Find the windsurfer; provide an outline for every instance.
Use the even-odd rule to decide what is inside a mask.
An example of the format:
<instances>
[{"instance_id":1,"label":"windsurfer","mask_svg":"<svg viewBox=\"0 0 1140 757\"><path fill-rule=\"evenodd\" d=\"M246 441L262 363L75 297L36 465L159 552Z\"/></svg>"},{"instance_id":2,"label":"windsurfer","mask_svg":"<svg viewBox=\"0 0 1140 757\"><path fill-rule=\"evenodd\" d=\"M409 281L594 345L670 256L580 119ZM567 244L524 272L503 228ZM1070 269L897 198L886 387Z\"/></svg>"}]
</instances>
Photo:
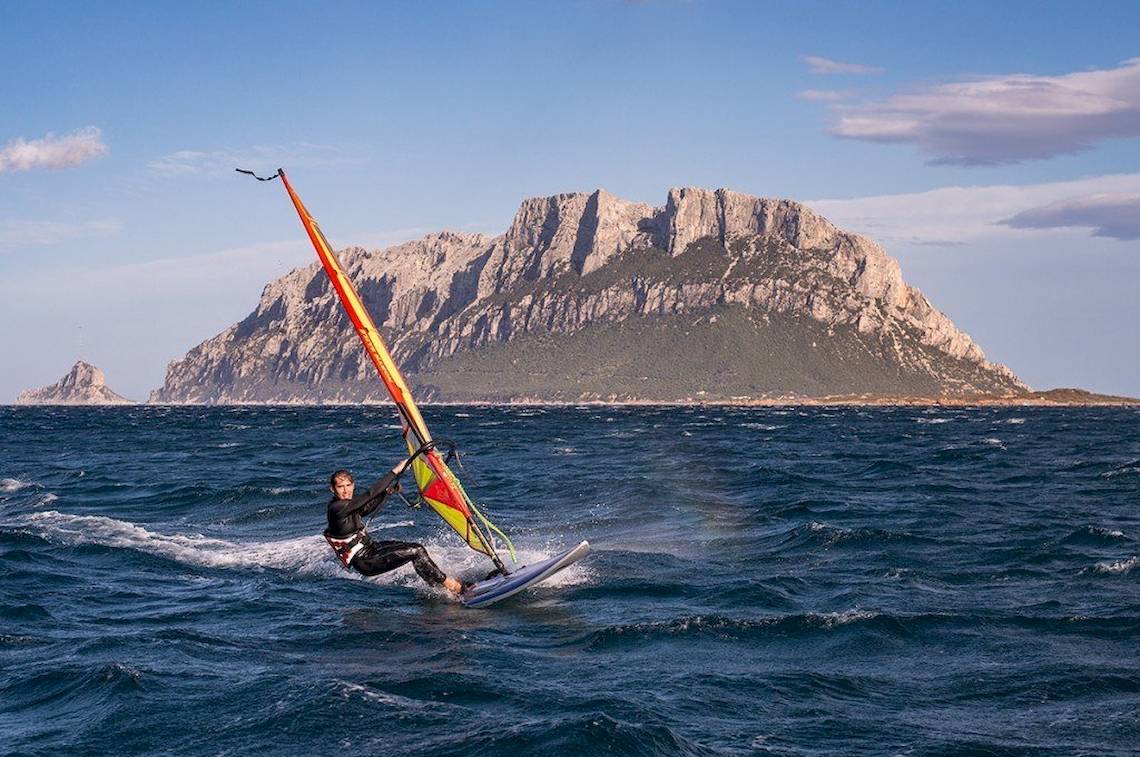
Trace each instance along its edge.
<instances>
[{"instance_id":1,"label":"windsurfer","mask_svg":"<svg viewBox=\"0 0 1140 757\"><path fill-rule=\"evenodd\" d=\"M365 493L355 496L355 482L348 470L339 470L330 477L330 489L334 495L327 506L328 528L323 534L338 557L344 565L366 576L371 576L390 571L410 562L418 575L431 586L443 586L454 594L460 594L465 588L462 582L443 573L430 557L422 544L398 541L373 541L367 533L363 519L377 512L383 507L388 496L400 491L398 478L410 461L406 459L395 466L393 470L370 487Z\"/></svg>"}]
</instances>

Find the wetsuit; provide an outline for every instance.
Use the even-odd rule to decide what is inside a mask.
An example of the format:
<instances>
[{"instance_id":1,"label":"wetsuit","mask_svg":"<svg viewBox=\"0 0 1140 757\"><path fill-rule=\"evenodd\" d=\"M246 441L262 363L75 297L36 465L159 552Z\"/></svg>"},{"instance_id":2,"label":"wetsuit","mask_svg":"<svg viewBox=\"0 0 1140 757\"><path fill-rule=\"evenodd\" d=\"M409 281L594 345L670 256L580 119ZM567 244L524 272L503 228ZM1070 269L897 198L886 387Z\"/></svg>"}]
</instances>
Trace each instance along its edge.
<instances>
[{"instance_id":1,"label":"wetsuit","mask_svg":"<svg viewBox=\"0 0 1140 757\"><path fill-rule=\"evenodd\" d=\"M345 565L366 576L372 576L392 570L410 562L418 575L430 585L441 585L447 577L431 559L422 544L397 541L373 541L365 530L363 519L384 507L388 487L396 482L397 475L392 471L373 485L365 493L348 500L339 499L334 496L327 505L328 527L324 534Z\"/></svg>"}]
</instances>

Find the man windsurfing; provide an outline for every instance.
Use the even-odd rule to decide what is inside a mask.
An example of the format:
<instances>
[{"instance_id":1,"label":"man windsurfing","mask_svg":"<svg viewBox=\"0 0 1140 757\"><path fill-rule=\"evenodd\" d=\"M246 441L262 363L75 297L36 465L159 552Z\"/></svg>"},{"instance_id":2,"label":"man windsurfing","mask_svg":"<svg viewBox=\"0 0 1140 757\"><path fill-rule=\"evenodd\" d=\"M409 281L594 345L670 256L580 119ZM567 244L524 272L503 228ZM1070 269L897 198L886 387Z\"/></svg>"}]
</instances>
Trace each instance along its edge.
<instances>
[{"instance_id":1,"label":"man windsurfing","mask_svg":"<svg viewBox=\"0 0 1140 757\"><path fill-rule=\"evenodd\" d=\"M412 458L407 458L395 466L393 470L370 487L365 493L355 496L355 482L348 470L338 470L330 478L330 489L333 495L327 506L328 527L324 536L343 565L365 576L373 576L390 571L410 562L418 575L431 586L442 586L457 596L467 588L461 581L443 573L430 557L422 544L398 541L373 541L368 534L363 519L382 509L388 496L400 491L399 476L410 463Z\"/></svg>"}]
</instances>

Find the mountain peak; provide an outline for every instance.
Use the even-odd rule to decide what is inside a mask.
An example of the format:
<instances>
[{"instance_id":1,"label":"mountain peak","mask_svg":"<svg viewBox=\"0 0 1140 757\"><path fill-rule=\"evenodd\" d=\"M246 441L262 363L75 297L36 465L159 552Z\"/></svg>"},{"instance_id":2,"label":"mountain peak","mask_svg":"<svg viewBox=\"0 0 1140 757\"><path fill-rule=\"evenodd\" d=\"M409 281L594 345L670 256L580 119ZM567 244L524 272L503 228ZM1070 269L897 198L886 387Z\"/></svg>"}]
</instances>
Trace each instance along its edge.
<instances>
[{"instance_id":1,"label":"mountain peak","mask_svg":"<svg viewBox=\"0 0 1140 757\"><path fill-rule=\"evenodd\" d=\"M79 359L67 374L54 384L43 388L24 391L17 397L16 404L100 405L115 404L134 404L107 387L103 370Z\"/></svg>"}]
</instances>

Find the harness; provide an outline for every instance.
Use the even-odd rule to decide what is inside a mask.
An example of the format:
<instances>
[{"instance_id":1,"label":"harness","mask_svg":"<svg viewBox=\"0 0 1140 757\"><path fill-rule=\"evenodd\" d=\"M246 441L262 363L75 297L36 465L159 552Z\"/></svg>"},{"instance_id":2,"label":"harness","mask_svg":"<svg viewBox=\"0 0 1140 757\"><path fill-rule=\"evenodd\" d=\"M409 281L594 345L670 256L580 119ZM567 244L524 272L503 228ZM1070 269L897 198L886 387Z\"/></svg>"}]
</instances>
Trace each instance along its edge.
<instances>
[{"instance_id":1,"label":"harness","mask_svg":"<svg viewBox=\"0 0 1140 757\"><path fill-rule=\"evenodd\" d=\"M369 540L366 532L362 529L345 538L337 538L332 536L326 531L322 534L338 558L346 569L350 568L350 563L357 553L366 546Z\"/></svg>"}]
</instances>

